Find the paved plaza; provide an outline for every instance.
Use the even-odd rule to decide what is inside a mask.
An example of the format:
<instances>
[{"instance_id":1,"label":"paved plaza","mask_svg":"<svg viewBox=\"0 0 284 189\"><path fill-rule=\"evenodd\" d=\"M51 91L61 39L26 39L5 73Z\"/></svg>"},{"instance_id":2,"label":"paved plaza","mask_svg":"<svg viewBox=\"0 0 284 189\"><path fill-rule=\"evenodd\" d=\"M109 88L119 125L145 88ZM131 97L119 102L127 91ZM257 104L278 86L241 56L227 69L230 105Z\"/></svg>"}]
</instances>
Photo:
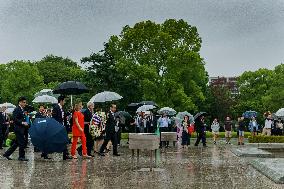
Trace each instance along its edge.
<instances>
[{"instance_id":1,"label":"paved plaza","mask_svg":"<svg viewBox=\"0 0 284 189\"><path fill-rule=\"evenodd\" d=\"M141 152L138 160L136 156L132 159L131 152L126 144L119 148L120 157L113 157L111 154L104 157L97 156L93 159L83 159L63 161L60 154L54 154L50 156L53 160L44 160L40 158L40 153L33 153L32 147L29 148L27 155L29 162L20 162L15 160L9 161L0 156L0 189L17 188L44 188L46 189L59 188L142 188L148 189L152 188L156 189L161 188L227 188L225 189L234 188L269 188L273 189L280 188L284 188L283 184L277 184L252 167L249 163L255 158L249 157L239 157L230 151L233 148L238 148L238 146L232 145L226 145L222 143L218 145L209 144L208 148L190 146L188 149L182 149L175 147L159 150L156 154L156 160L153 171L149 171L150 155L146 152ZM10 157L17 159L17 152Z\"/></svg>"}]
</instances>

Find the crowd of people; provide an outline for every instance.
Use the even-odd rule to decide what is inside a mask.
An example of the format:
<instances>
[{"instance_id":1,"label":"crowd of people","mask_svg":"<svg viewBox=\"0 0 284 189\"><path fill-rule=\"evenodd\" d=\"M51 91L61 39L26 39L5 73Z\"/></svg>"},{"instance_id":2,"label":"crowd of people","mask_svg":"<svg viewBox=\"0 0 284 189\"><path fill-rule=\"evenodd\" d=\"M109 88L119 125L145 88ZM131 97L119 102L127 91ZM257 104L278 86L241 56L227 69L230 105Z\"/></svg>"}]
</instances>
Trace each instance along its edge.
<instances>
[{"instance_id":1,"label":"crowd of people","mask_svg":"<svg viewBox=\"0 0 284 189\"><path fill-rule=\"evenodd\" d=\"M45 109L45 105L40 105L38 111L33 118L52 118L64 126L70 125L72 132L72 143L70 153L69 153L67 145L63 151L63 160L72 159L77 159L76 151L85 158L91 158L96 153L101 156L105 156L105 153L110 151L110 146L113 146L113 156L119 156L117 149L118 139L119 122L115 113L116 111L116 105L112 104L109 111L106 116L99 111L94 112L94 103L90 102L87 105L87 109L82 112L83 107L82 102L77 102L75 105L71 115L64 111L64 107L65 101L64 96L58 96L58 104L54 104L52 109ZM3 155L6 159L11 160L10 156L19 146L19 161L28 161L25 155L25 148L28 148L28 130L32 122L31 118L26 110L27 100L25 97L20 97L18 101L18 105L13 112L12 116L12 120L9 120L9 116L5 113L5 108L3 108L0 115L1 121L1 128L0 137L1 143L4 142L1 146L7 147L6 142L9 132L9 126L12 125L16 138L8 150ZM51 159L46 152L42 152L41 157L45 159ZM81 141L81 146L77 148L77 142L79 138ZM66 135L68 134L69 128L66 126ZM34 152L40 152L36 147ZM99 134L95 134L94 130Z\"/></svg>"},{"instance_id":2,"label":"crowd of people","mask_svg":"<svg viewBox=\"0 0 284 189\"><path fill-rule=\"evenodd\" d=\"M68 112L64 111L65 100L64 96L58 96L58 103L53 105L52 108L47 108L42 104L33 118L52 118L66 127L66 135L72 131L71 150L68 150L68 145L66 145L63 151L63 160L72 159L78 159L77 154L85 158L91 158L97 155L102 156L111 151L111 145L113 156L120 156L118 152L118 147L120 143L122 129L122 125L120 117L116 112L117 108L115 104L111 104L109 111L105 113L99 108L95 109L95 105L91 102L87 103L87 107L83 112L83 104L80 100L76 102L72 111ZM226 144L230 144L233 130L237 131L238 137L238 145L244 145L244 139L245 131L250 131L252 136L259 134L262 129L262 134L269 136L272 134L279 135L283 135L283 122L281 119L273 120L270 113L266 114L263 128L260 126L255 117L251 117L248 123L244 117L239 117L235 125L230 117L226 117L221 127L221 125L216 117L210 126L206 125L206 114L200 114L193 121L189 114L184 116L182 121L177 121L175 117L169 117L165 112L162 116L152 112L147 114L144 112L138 112L136 116L128 122L127 132L146 133L177 132L177 136L181 143L182 148L187 148L190 144L192 134L196 131L196 141L194 145L198 146L201 141L206 148L206 132L212 130L213 143L217 144L219 136L220 130L224 128L225 134L225 138ZM13 124L16 139L3 156L11 161L10 155L19 147L19 156L18 160L23 161L27 161L25 154L25 150L28 146L28 129L31 125L32 121L27 108L27 99L21 96L18 101L18 105L13 112L12 118L5 113L5 107L0 108L0 148L7 147L6 143L9 133L9 127ZM46 152L42 151L41 157L45 159L51 159ZM169 147L169 142L160 142L160 146ZM77 145L80 138L81 144L78 148ZM34 152L41 151L35 147Z\"/></svg>"}]
</instances>

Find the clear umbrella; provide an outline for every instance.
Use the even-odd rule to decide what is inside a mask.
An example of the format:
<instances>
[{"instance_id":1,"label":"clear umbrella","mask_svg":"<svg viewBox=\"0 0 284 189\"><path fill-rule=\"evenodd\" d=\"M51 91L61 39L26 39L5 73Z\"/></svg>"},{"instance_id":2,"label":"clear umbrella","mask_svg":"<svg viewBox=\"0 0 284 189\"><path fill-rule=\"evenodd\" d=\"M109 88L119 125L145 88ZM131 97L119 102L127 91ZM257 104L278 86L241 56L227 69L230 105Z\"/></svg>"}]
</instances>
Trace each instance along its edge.
<instances>
[{"instance_id":1,"label":"clear umbrella","mask_svg":"<svg viewBox=\"0 0 284 189\"><path fill-rule=\"evenodd\" d=\"M41 95L43 96L39 96L35 98L32 102L35 103L57 103L57 99L55 97L47 95Z\"/></svg>"},{"instance_id":2,"label":"clear umbrella","mask_svg":"<svg viewBox=\"0 0 284 189\"><path fill-rule=\"evenodd\" d=\"M11 103L6 102L2 104L0 104L0 107L12 108L16 108L16 106Z\"/></svg>"},{"instance_id":3,"label":"clear umbrella","mask_svg":"<svg viewBox=\"0 0 284 189\"><path fill-rule=\"evenodd\" d=\"M159 114L164 114L172 116L176 114L176 111L172 108L168 107L164 107L159 110L158 111Z\"/></svg>"},{"instance_id":4,"label":"clear umbrella","mask_svg":"<svg viewBox=\"0 0 284 189\"><path fill-rule=\"evenodd\" d=\"M194 119L193 114L192 116L189 112L185 111L183 112L179 112L176 116L176 117L180 122L185 118L183 117L187 115L188 117L189 115L189 119L191 123L195 120Z\"/></svg>"},{"instance_id":5,"label":"clear umbrella","mask_svg":"<svg viewBox=\"0 0 284 189\"><path fill-rule=\"evenodd\" d=\"M94 96L90 99L90 102L101 102L99 103L109 102L122 99L123 97L118 94L114 92L106 91L99 93Z\"/></svg>"},{"instance_id":6,"label":"clear umbrella","mask_svg":"<svg viewBox=\"0 0 284 189\"><path fill-rule=\"evenodd\" d=\"M57 94L53 94L53 90L51 89L42 89L42 90L38 92L33 96L36 97L44 95L47 95L56 97L60 96Z\"/></svg>"},{"instance_id":7,"label":"clear umbrella","mask_svg":"<svg viewBox=\"0 0 284 189\"><path fill-rule=\"evenodd\" d=\"M282 108L278 110L275 114L277 117L284 117L284 108Z\"/></svg>"}]
</instances>

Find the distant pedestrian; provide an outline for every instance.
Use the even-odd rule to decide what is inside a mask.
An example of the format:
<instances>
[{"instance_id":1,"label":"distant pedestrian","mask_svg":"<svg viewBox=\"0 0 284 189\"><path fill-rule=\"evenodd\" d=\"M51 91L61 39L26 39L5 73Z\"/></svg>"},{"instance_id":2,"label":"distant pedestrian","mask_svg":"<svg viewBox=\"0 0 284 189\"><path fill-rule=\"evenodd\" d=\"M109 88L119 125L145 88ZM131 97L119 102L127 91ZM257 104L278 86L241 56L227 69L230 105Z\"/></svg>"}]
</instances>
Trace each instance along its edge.
<instances>
[{"instance_id":1,"label":"distant pedestrian","mask_svg":"<svg viewBox=\"0 0 284 189\"><path fill-rule=\"evenodd\" d=\"M273 121L271 113L270 115L269 113L265 120L265 123L262 134L264 135L271 136L271 132L273 125Z\"/></svg>"},{"instance_id":2,"label":"distant pedestrian","mask_svg":"<svg viewBox=\"0 0 284 189\"><path fill-rule=\"evenodd\" d=\"M169 132L169 128L171 121L166 114L162 114L164 115L158 119L158 123L160 130L159 128L160 132L160 136L161 136L161 132ZM169 141L164 141L166 148L169 146ZM162 148L163 144L162 141L160 145Z\"/></svg>"},{"instance_id":3,"label":"distant pedestrian","mask_svg":"<svg viewBox=\"0 0 284 189\"><path fill-rule=\"evenodd\" d=\"M184 116L184 120L182 122L182 148L187 147L189 144L189 134L188 129L190 125L189 116L185 115L187 116Z\"/></svg>"},{"instance_id":4,"label":"distant pedestrian","mask_svg":"<svg viewBox=\"0 0 284 189\"><path fill-rule=\"evenodd\" d=\"M276 134L277 135L282 135L283 131L283 123L281 119L282 118L277 118L279 119L275 122Z\"/></svg>"},{"instance_id":5,"label":"distant pedestrian","mask_svg":"<svg viewBox=\"0 0 284 189\"><path fill-rule=\"evenodd\" d=\"M232 135L232 127L233 125L230 117L226 117L226 119L224 123L225 136L226 140L226 144L231 144L230 142Z\"/></svg>"},{"instance_id":6,"label":"distant pedestrian","mask_svg":"<svg viewBox=\"0 0 284 189\"><path fill-rule=\"evenodd\" d=\"M197 134L197 139L195 145L196 146L198 146L200 141L201 140L202 140L203 146L204 147L206 147L206 132L205 121L205 117L203 116L201 116L197 118L195 122L195 126Z\"/></svg>"},{"instance_id":7,"label":"distant pedestrian","mask_svg":"<svg viewBox=\"0 0 284 189\"><path fill-rule=\"evenodd\" d=\"M256 117L252 117L252 118L249 124L249 129L251 133L251 136L256 136L258 129L259 131L259 126L255 118Z\"/></svg>"},{"instance_id":8,"label":"distant pedestrian","mask_svg":"<svg viewBox=\"0 0 284 189\"><path fill-rule=\"evenodd\" d=\"M238 130L239 136L238 141L238 145L244 145L245 128L245 126L244 117L241 117L241 119L240 117L238 121L239 125Z\"/></svg>"},{"instance_id":9,"label":"distant pedestrian","mask_svg":"<svg viewBox=\"0 0 284 189\"><path fill-rule=\"evenodd\" d=\"M211 125L211 128L213 136L213 142L215 145L217 141L216 141L219 136L219 133L220 125L217 119L218 118L215 118Z\"/></svg>"}]
</instances>

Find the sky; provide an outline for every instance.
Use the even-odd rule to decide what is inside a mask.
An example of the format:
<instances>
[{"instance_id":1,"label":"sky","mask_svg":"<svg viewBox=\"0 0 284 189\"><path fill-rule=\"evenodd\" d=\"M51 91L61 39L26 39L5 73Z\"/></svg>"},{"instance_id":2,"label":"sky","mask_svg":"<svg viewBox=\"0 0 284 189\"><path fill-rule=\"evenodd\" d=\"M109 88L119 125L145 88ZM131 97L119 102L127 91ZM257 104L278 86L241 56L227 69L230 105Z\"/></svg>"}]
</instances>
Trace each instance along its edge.
<instances>
[{"instance_id":1,"label":"sky","mask_svg":"<svg viewBox=\"0 0 284 189\"><path fill-rule=\"evenodd\" d=\"M237 76L246 71L252 71L262 68L272 69L277 65L284 63L284 0L0 0L0 63L5 63L15 60L38 60L49 54L67 57L79 62L81 58L103 49L103 43L108 41L110 35L119 35L123 26L128 25L132 26L138 22L148 20L161 23L170 18L183 19L191 25L196 26L202 39L201 55L206 63L205 67L210 76Z\"/></svg>"}]
</instances>

